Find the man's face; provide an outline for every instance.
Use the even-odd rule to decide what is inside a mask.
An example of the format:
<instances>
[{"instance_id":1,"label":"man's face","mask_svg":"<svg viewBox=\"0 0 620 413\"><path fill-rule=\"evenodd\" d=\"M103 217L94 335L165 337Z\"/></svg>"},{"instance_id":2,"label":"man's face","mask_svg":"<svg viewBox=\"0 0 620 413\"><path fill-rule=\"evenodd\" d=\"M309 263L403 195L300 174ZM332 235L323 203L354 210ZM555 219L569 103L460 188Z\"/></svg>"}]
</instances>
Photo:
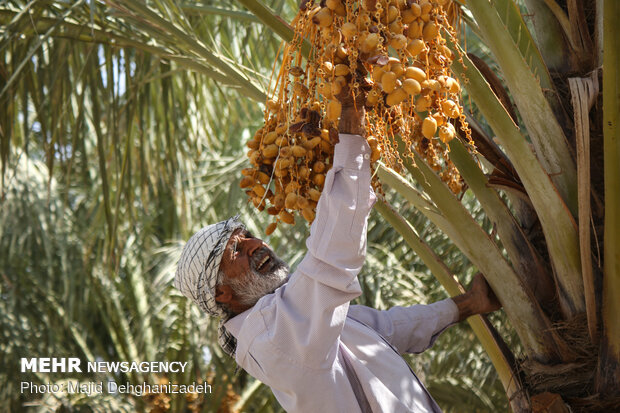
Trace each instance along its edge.
<instances>
[{"instance_id":1,"label":"man's face","mask_svg":"<svg viewBox=\"0 0 620 413\"><path fill-rule=\"evenodd\" d=\"M238 305L245 309L252 307L261 297L272 292L286 282L289 270L287 265L275 255L273 251L261 240L252 236L246 229L236 229L227 244L220 265L220 270L225 274L222 284L230 286L233 291L233 297Z\"/></svg>"}]
</instances>

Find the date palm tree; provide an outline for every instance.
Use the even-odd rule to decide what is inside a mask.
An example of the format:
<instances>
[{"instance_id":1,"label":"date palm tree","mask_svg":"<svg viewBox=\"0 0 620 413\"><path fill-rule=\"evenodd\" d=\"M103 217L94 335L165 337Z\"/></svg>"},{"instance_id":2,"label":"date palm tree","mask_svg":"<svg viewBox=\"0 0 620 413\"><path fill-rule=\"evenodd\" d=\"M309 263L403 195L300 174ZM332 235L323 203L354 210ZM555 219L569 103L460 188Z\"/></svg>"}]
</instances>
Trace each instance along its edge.
<instances>
[{"instance_id":1,"label":"date palm tree","mask_svg":"<svg viewBox=\"0 0 620 413\"><path fill-rule=\"evenodd\" d=\"M236 377L215 346L203 355L200 339L208 336L194 308L180 304L179 296L159 301L146 297L167 295L176 247L161 248L167 240L185 238L202 223L230 215L227 204L242 210L247 221L260 233L266 219L246 208L235 182L221 179L243 168L242 145L262 121L255 103L267 100L270 73L278 58L279 39L291 40L289 22L298 7L291 1L254 1L195 3L175 1L83 0L74 1L4 1L0 6L0 100L4 109L0 114L3 212L4 222L36 224L38 231L4 232L3 239L12 255L2 266L5 275L0 294L15 297L2 306L11 317L3 331L20 331L4 342L21 344L11 354L42 349L51 341L49 325L57 325L56 334L71 336L71 350L88 358L178 357L192 360L197 371L206 374L203 356L211 357L218 378L226 376L239 396L222 387L214 405L269 406L274 400L263 387L242 374ZM553 404L576 411L608 411L619 406L620 314L616 299L620 293L620 245L617 228L620 211L618 52L620 5L614 0L461 0L463 43L450 46L464 58L451 68L463 81L477 154L472 156L459 139L450 142L450 155L469 188L462 200L455 197L420 157L401 174L382 166L378 173L388 196L378 204L370 244L385 261L404 258L404 241L452 296L462 290L450 265L454 256L483 272L503 304L508 328L501 329L508 346L483 316L468 320L498 373L513 411L529 411ZM28 202L40 209L36 219L25 216L30 210L11 201L17 182L27 182L33 170L48 170L47 183L35 191L48 195ZM374 305L402 301L389 283L374 283ZM297 227L286 239L274 237L273 242L293 263L296 258L284 245L300 245L305 228ZM391 275L405 286L414 287L415 280L403 272ZM148 403L173 403L179 409L187 400L144 400ZM383 245L393 245L397 255L381 254ZM46 321L35 328L29 323L38 317ZM30 251L29 259L18 260L22 251Z\"/></svg>"}]
</instances>

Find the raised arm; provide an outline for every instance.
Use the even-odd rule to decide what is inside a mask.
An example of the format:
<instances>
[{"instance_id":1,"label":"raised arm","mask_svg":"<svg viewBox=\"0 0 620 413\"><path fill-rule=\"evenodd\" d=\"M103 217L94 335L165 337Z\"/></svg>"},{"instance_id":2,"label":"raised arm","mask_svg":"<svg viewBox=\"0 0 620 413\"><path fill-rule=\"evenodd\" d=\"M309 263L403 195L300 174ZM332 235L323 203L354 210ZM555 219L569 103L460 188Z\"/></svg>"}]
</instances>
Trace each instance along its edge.
<instances>
[{"instance_id":1,"label":"raised arm","mask_svg":"<svg viewBox=\"0 0 620 413\"><path fill-rule=\"evenodd\" d=\"M362 291L356 277L365 261L367 219L375 198L371 185L370 160L371 150L364 138L350 133L362 133L363 110L345 106L342 112L339 141L335 148L333 166L327 174L322 194L317 206L317 212L306 243L308 252L284 287L277 291L274 298L261 311L274 339L273 345L289 355L291 360L301 360L304 364L319 367L332 363L336 355L339 339L346 317L349 301L360 295Z\"/></svg>"}]
</instances>

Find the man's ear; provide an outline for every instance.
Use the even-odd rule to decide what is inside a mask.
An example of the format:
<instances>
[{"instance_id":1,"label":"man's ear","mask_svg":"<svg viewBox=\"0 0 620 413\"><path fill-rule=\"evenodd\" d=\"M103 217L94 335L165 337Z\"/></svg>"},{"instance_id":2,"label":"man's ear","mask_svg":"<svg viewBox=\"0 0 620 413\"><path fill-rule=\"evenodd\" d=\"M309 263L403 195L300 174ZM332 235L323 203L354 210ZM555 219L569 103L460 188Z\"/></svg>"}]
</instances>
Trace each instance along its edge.
<instances>
[{"instance_id":1,"label":"man's ear","mask_svg":"<svg viewBox=\"0 0 620 413\"><path fill-rule=\"evenodd\" d=\"M228 303L232 300L233 296L233 288L227 285L217 285L215 291L215 301L221 303Z\"/></svg>"}]
</instances>

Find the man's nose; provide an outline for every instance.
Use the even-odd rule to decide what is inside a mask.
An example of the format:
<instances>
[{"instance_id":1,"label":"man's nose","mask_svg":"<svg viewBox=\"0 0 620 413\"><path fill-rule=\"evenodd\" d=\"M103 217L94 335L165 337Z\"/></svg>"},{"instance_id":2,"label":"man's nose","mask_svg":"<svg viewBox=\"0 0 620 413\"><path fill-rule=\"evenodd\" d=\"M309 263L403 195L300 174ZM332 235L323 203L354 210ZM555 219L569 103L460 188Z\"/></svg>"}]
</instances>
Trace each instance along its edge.
<instances>
[{"instance_id":1,"label":"man's nose","mask_svg":"<svg viewBox=\"0 0 620 413\"><path fill-rule=\"evenodd\" d=\"M266 243L260 239L256 238L251 238L246 241L246 245L247 251L249 256L252 256L254 252L263 247L267 247Z\"/></svg>"}]
</instances>

